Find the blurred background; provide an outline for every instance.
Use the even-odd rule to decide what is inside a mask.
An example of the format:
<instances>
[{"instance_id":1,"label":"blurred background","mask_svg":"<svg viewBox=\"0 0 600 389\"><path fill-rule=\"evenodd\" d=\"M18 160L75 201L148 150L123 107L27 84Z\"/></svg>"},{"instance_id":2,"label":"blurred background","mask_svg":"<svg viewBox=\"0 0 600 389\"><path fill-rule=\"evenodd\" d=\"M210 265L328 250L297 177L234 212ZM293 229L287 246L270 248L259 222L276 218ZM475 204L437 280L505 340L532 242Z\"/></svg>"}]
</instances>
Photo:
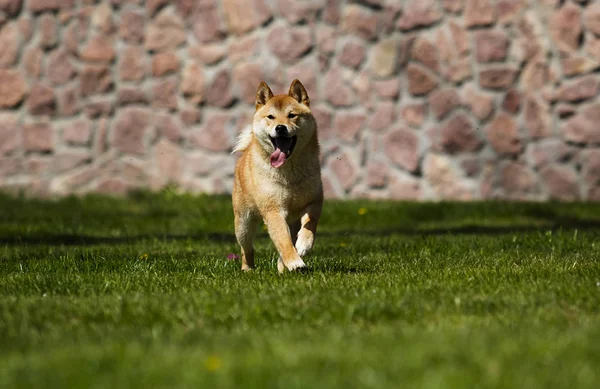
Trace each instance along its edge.
<instances>
[{"instance_id":1,"label":"blurred background","mask_svg":"<svg viewBox=\"0 0 600 389\"><path fill-rule=\"evenodd\" d=\"M0 0L0 190L43 196L89 193L122 194L134 189L159 189L169 185L195 193L229 193L236 156L230 154L237 134L252 121L255 90L261 80L267 81L275 93L286 93L293 78L299 78L308 90L320 130L324 182L328 198L381 198L423 200L455 199L600 200L600 98L600 3L596 1L522 0L175 0L106 0Z\"/></svg>"}]
</instances>

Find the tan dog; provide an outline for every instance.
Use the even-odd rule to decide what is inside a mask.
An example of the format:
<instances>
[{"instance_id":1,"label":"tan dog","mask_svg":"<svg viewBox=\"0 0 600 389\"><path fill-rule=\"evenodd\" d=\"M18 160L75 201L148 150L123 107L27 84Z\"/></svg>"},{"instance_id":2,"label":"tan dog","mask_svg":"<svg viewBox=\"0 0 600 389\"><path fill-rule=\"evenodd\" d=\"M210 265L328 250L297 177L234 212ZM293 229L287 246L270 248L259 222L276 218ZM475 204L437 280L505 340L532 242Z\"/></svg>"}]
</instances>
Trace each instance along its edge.
<instances>
[{"instance_id":1,"label":"tan dog","mask_svg":"<svg viewBox=\"0 0 600 389\"><path fill-rule=\"evenodd\" d=\"M313 246L318 222L321 214L323 196L316 122L310 110L310 101L304 86L297 80L293 80L287 95L274 95L265 81L259 85L256 96L256 109L252 127L241 133L234 151L244 151L236 165L232 199L235 219L235 233L242 250L242 270L248 270L254 268L254 251L253 242L258 225L261 219L265 222L270 236L279 254L278 267L280 273L286 268L291 271L305 266L302 258Z\"/></svg>"}]
</instances>

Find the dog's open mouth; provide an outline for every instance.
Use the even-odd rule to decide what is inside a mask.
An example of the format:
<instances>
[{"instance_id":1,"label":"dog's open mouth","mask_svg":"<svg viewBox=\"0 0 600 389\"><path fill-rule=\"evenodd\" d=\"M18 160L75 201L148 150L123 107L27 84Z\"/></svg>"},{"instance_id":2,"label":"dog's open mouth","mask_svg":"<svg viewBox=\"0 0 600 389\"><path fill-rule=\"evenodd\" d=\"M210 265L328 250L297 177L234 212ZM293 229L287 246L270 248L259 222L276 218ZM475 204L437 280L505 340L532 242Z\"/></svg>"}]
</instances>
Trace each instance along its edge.
<instances>
[{"instance_id":1,"label":"dog's open mouth","mask_svg":"<svg viewBox=\"0 0 600 389\"><path fill-rule=\"evenodd\" d=\"M282 166L291 155L293 151L296 144L297 139L296 135L292 137L270 137L272 143L275 149L270 158L270 162L273 167L278 168Z\"/></svg>"}]
</instances>

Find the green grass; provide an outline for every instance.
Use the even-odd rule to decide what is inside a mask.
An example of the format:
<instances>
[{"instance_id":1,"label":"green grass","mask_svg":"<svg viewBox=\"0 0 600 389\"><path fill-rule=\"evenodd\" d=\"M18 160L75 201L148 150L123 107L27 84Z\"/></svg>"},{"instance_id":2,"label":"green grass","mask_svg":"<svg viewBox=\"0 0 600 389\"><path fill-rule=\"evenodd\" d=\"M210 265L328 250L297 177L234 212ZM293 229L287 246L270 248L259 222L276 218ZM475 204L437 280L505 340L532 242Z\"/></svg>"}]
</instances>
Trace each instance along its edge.
<instances>
[{"instance_id":1,"label":"green grass","mask_svg":"<svg viewBox=\"0 0 600 389\"><path fill-rule=\"evenodd\" d=\"M276 253L264 231L257 241L257 270L242 274L239 262L226 259L229 253L237 252L228 197L195 197L165 192L158 194L137 193L125 200L94 196L49 202L0 196L0 388L207 388L226 387L287 388L597 388L600 378L600 204L516 204L512 203L422 204L383 202L328 202L325 206L315 249L308 259L309 272L279 275L276 270Z\"/></svg>"}]
</instances>

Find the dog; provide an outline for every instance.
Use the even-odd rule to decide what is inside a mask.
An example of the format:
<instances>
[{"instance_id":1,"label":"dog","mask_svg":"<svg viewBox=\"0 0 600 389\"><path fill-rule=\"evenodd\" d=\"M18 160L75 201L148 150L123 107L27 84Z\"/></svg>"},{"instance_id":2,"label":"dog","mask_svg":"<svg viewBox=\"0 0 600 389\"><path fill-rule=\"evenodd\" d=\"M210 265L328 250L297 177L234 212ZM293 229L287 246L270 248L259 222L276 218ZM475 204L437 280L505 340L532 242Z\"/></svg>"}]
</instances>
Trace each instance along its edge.
<instances>
[{"instance_id":1,"label":"dog","mask_svg":"<svg viewBox=\"0 0 600 389\"><path fill-rule=\"evenodd\" d=\"M302 258L310 251L314 244L317 227L321 215L323 200L323 187L321 178L320 155L316 121L310 110L310 100L306 90L300 81L294 79L287 94L275 95L264 81L258 86L252 127L245 130L240 134L233 152L243 152L236 164L232 198L236 237L241 249L243 270L253 269L255 264L254 238L261 219L266 225L269 235L279 254L277 268L280 273L300 269L306 266Z\"/></svg>"}]
</instances>

